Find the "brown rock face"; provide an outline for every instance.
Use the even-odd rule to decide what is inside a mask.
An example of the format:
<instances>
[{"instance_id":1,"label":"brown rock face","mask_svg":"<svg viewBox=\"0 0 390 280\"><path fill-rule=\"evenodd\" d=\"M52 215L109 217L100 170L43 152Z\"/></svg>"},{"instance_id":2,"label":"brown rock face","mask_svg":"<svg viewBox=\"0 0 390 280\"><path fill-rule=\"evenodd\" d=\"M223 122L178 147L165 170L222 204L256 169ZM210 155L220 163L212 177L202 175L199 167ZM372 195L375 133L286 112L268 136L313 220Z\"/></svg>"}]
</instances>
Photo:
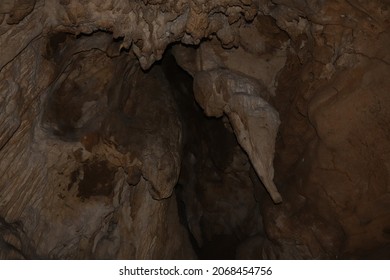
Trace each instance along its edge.
<instances>
[{"instance_id":1,"label":"brown rock face","mask_svg":"<svg viewBox=\"0 0 390 280\"><path fill-rule=\"evenodd\" d=\"M390 72L390 6L388 1L244 1L239 0L83 1L8 0L0 2L0 259L191 259L195 258L288 259L390 259L390 254Z\"/></svg>"},{"instance_id":2,"label":"brown rock face","mask_svg":"<svg viewBox=\"0 0 390 280\"><path fill-rule=\"evenodd\" d=\"M274 154L274 145L276 136L280 121L277 112L261 97L268 94L265 94L261 87L256 81L225 70L219 69L217 70L197 73L194 80L194 88L195 96L199 104L204 108L205 112L208 116L220 117L224 114L227 115L240 144L248 154L253 166L269 193L275 203L280 203L282 199L273 181L274 172L272 162Z\"/></svg>"}]
</instances>

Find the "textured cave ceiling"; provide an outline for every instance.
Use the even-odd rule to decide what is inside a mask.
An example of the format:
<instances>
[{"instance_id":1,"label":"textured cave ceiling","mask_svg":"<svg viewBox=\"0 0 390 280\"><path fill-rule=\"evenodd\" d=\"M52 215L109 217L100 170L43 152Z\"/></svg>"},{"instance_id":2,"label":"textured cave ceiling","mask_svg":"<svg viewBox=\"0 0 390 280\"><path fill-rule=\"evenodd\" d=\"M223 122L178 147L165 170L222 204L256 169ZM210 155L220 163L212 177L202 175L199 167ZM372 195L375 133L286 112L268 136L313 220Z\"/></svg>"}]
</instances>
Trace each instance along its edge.
<instances>
[{"instance_id":1,"label":"textured cave ceiling","mask_svg":"<svg viewBox=\"0 0 390 280\"><path fill-rule=\"evenodd\" d=\"M387 0L361 1L335 0L328 1L278 0L115 0L7 0L0 2L0 259L341 259L390 259L390 4Z\"/></svg>"}]
</instances>

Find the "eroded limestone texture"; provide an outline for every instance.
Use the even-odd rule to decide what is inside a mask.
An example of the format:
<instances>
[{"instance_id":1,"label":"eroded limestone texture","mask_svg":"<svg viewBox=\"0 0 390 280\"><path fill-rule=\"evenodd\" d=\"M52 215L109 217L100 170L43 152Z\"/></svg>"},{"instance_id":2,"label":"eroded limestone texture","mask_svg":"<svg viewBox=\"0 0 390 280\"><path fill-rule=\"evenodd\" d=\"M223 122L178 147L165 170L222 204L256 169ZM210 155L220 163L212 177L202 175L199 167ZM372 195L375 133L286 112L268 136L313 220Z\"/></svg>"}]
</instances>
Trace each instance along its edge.
<instances>
[{"instance_id":1,"label":"eroded limestone texture","mask_svg":"<svg viewBox=\"0 0 390 280\"><path fill-rule=\"evenodd\" d=\"M274 145L280 121L278 114L264 99L267 95L264 89L254 80L226 70L219 69L206 72L205 71L199 72L194 76L194 90L195 96L199 104L204 108L205 112L208 116L220 117L224 114L227 115L237 137L239 143L247 153L258 175L267 189L270 195L275 203L280 203L282 199L273 181L274 172L273 167Z\"/></svg>"},{"instance_id":2,"label":"eroded limestone texture","mask_svg":"<svg viewBox=\"0 0 390 280\"><path fill-rule=\"evenodd\" d=\"M282 259L390 258L390 81L387 76L390 71L390 6L387 0L363 1L174 0L146 1L7 0L0 3L0 258L105 258L109 259L128 258L247 258ZM176 63L189 74L181 73Z\"/></svg>"},{"instance_id":3,"label":"eroded limestone texture","mask_svg":"<svg viewBox=\"0 0 390 280\"><path fill-rule=\"evenodd\" d=\"M142 73L137 61L134 57L127 54L110 58L105 50L112 41L107 39L108 34L97 34L96 48L91 48L84 43L87 38L76 39L66 34L52 36L36 45L36 51L43 50L43 56L38 59L33 55L22 57L5 68L19 67L31 76L31 80L26 80L26 75L19 78L23 81L15 81L15 95L20 94L20 100L26 99L20 85L26 83L27 88L40 81L34 79L41 67L45 67L45 78L52 81L38 91L34 101L24 104L26 113L20 113L15 130L1 150L2 162L11 161L13 166L2 164L1 199L2 214L8 220L18 224L14 234L20 241L5 240L26 258L140 258L194 258L184 227L179 224L175 198L172 193L179 176L181 156L181 123L168 85L160 68L156 67L147 73ZM9 75L2 83L13 83ZM4 227L10 228L9 222L4 223ZM10 110L11 116L18 112ZM32 248L25 252L24 246ZM23 235L18 235L19 227ZM177 236L170 240L169 235ZM11 254L4 257L15 257ZM11 143L19 143L16 147Z\"/></svg>"}]
</instances>

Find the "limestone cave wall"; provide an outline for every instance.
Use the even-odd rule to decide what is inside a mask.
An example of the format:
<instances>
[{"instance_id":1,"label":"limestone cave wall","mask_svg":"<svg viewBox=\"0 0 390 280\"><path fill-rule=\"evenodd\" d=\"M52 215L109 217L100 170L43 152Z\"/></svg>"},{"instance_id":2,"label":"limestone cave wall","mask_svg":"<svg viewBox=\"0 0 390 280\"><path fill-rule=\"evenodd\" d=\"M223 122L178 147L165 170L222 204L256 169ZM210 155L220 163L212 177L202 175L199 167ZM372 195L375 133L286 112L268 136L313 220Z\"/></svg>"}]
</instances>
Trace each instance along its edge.
<instances>
[{"instance_id":1,"label":"limestone cave wall","mask_svg":"<svg viewBox=\"0 0 390 280\"><path fill-rule=\"evenodd\" d=\"M0 259L390 259L390 19L390 3L386 0L364 1L334 0L330 1L240 0L122 0L114 1L92 0L9 0L0 2Z\"/></svg>"}]
</instances>

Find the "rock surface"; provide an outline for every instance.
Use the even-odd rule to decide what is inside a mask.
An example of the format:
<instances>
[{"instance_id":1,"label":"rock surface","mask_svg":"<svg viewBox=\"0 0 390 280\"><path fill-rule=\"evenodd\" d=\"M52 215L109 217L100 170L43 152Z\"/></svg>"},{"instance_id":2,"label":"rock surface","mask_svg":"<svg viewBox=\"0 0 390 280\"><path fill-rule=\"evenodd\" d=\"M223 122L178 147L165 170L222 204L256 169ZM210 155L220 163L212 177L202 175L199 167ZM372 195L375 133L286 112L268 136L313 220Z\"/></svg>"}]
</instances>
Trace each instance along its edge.
<instances>
[{"instance_id":1,"label":"rock surface","mask_svg":"<svg viewBox=\"0 0 390 280\"><path fill-rule=\"evenodd\" d=\"M0 258L107 259L209 258L318 259L331 258L390 258L390 95L390 51L390 6L387 0L347 1L226 0L78 1L9 0L0 2ZM155 64L173 43L172 51L177 63L194 78L194 92L199 103L212 119L203 117L193 98L191 77L169 76L170 66ZM221 251L220 255L211 255L211 251ZM272 202L264 188L271 192ZM229 251L222 251L230 243Z\"/></svg>"},{"instance_id":2,"label":"rock surface","mask_svg":"<svg viewBox=\"0 0 390 280\"><path fill-rule=\"evenodd\" d=\"M194 92L197 101L204 109L207 116L220 117L224 114L227 115L240 144L247 153L256 171L269 193L275 203L282 203L282 198L273 182L273 178L274 172L273 167L274 147L276 136L280 122L277 111L263 99L267 96L264 89L254 80L238 74L233 73L226 70L218 69L210 71L202 71L195 74L194 81Z\"/></svg>"},{"instance_id":3,"label":"rock surface","mask_svg":"<svg viewBox=\"0 0 390 280\"><path fill-rule=\"evenodd\" d=\"M98 35L95 47L91 48L85 41L64 34L49 38L47 44L38 41L14 61L3 69L4 98L11 98L10 102L5 101L5 119L14 120L2 123L10 134L4 134L0 160L11 164L1 164L1 216L6 218L1 224L8 228L10 224L20 224L12 238L21 241L5 240L19 252L23 252L22 258L46 258L59 259L100 258L107 259L126 258L147 259L194 258L186 231L179 222L175 198L171 195L179 175L181 156L181 122L167 83L161 70L157 66L147 74L138 74L141 70L135 58L126 54L110 58L106 52L107 34ZM42 49L48 60L42 56L37 60L34 53ZM22 70L23 76L11 76L17 69ZM170 235L177 235L175 239L166 238ZM164 120L164 127L158 124ZM13 258L13 254L3 256Z\"/></svg>"}]
</instances>

